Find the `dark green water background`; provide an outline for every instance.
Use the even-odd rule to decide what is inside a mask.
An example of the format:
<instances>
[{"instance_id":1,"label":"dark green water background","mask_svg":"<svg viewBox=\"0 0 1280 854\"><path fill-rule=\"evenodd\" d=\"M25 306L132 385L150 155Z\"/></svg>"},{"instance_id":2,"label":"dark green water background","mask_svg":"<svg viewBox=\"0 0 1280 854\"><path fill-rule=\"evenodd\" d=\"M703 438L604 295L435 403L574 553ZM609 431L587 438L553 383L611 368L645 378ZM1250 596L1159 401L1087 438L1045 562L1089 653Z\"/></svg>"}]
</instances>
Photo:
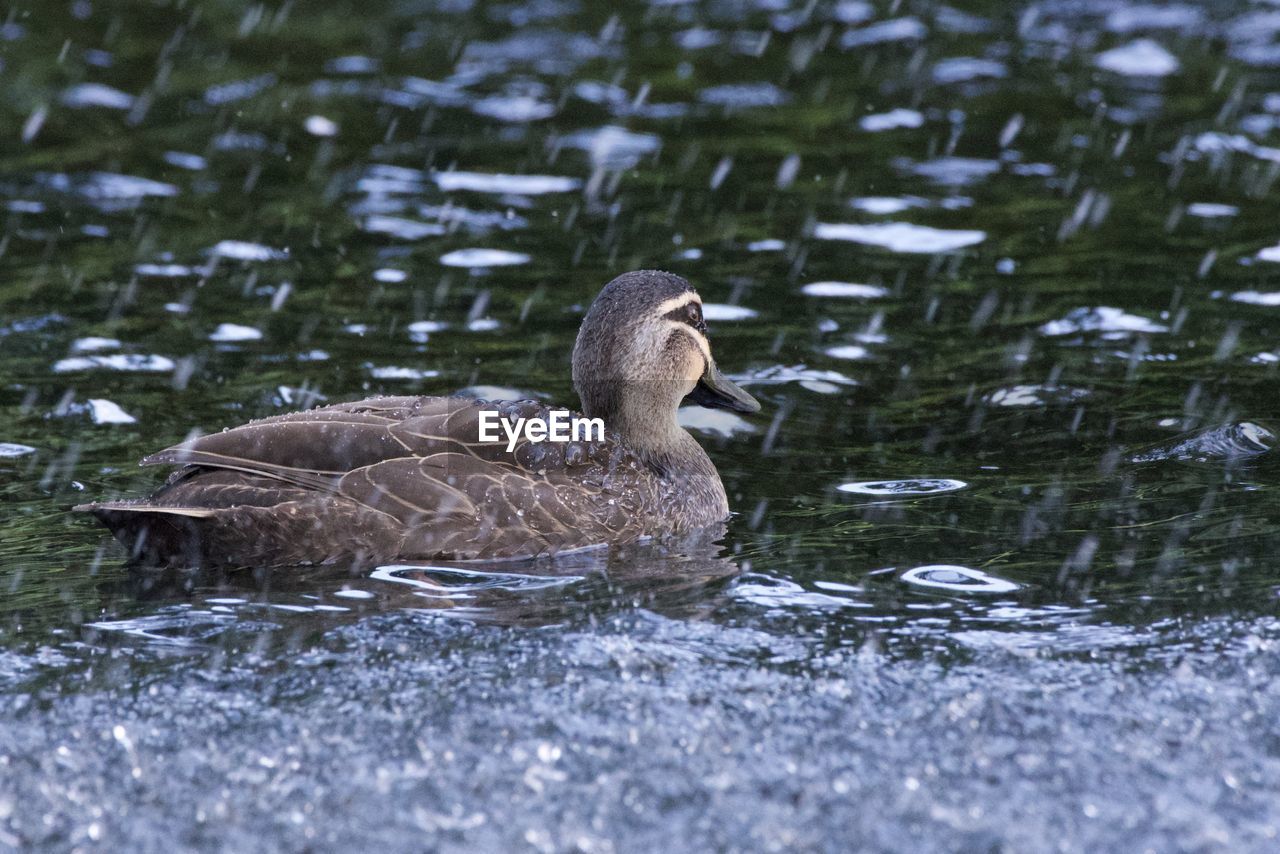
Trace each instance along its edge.
<instances>
[{"instance_id":1,"label":"dark green water background","mask_svg":"<svg viewBox=\"0 0 1280 854\"><path fill-rule=\"evenodd\" d=\"M1263 3L1150 7L1088 2L1024 4L656 2L80 3L0 6L0 442L26 446L0 458L0 709L0 847L335 849L376 839L393 848L1059 850L1268 850L1280 826L1279 670L1280 471L1263 428L1277 428L1280 301L1280 244L1280 7ZM737 510L722 555L741 574L711 587L463 581L454 596L338 569L157 579L129 575L119 550L72 503L151 489L163 476L135 460L185 437L318 401L493 386L576 406L567 361L582 310L606 280L640 266L687 275L708 303L749 308L749 316L709 321L720 367L749 382L765 409L727 436L701 432ZM912 584L909 568L959 565L1018 586L1000 594ZM877 496L837 490L841 484L922 479L963 481L951 493ZM830 224L923 226L889 247L828 237ZM609 574L680 572L684 557L617 555ZM472 247L526 255L523 264L452 267L448 253ZM571 178L533 189L503 177L450 190L451 172ZM870 298L809 295L804 286L828 281L880 287ZM1168 75L1133 75L1101 58L1124 48ZM95 424L91 399L116 403L134 423ZM867 129L895 108L907 127Z\"/></svg>"}]
</instances>

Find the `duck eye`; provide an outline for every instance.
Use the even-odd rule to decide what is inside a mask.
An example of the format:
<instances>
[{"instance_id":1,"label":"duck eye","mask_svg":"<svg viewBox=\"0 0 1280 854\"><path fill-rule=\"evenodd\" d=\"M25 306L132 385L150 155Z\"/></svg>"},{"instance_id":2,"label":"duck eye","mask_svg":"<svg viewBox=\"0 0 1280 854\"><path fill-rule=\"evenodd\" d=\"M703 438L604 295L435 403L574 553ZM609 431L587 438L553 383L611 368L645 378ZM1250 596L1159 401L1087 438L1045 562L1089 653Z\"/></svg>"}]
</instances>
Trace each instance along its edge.
<instances>
[{"instance_id":1,"label":"duck eye","mask_svg":"<svg viewBox=\"0 0 1280 854\"><path fill-rule=\"evenodd\" d=\"M697 304L691 303L688 309L687 323L704 334L708 331L702 315L701 307Z\"/></svg>"},{"instance_id":2,"label":"duck eye","mask_svg":"<svg viewBox=\"0 0 1280 854\"><path fill-rule=\"evenodd\" d=\"M685 323L706 335L707 328L703 318L701 305L695 302L691 302L684 306L674 309L664 316L671 320Z\"/></svg>"}]
</instances>

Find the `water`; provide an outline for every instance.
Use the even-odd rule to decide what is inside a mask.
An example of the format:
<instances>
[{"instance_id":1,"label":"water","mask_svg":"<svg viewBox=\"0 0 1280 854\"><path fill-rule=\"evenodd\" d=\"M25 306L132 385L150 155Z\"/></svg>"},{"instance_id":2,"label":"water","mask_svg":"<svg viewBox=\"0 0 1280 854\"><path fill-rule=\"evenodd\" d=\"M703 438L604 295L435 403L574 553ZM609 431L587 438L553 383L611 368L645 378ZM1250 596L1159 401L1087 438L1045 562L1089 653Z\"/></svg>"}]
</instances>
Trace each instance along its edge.
<instances>
[{"instance_id":1,"label":"water","mask_svg":"<svg viewBox=\"0 0 1280 854\"><path fill-rule=\"evenodd\" d=\"M359 4L77 4L11 11L0 25L0 586L0 848L465 849L1273 850L1280 827L1280 490L1275 443L1280 241L1280 13L1264 2L1214 5L703 2L650 4L370 2ZM307 405L380 393L520 394L573 405L567 359L583 308L609 277L642 266L686 274L707 301L718 363L765 404L759 417L683 411L719 466L736 512L722 542L595 552L477 575L474 566L130 575L117 548L70 504L149 490L161 475L135 461L188 435Z\"/></svg>"}]
</instances>

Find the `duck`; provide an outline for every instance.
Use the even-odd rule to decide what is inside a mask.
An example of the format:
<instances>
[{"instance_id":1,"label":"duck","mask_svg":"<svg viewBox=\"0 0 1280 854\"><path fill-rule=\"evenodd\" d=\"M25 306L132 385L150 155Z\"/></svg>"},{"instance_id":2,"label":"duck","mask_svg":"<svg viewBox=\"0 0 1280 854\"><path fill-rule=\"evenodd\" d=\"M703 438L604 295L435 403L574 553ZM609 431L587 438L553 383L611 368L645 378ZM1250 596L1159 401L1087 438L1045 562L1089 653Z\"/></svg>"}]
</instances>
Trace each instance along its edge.
<instances>
[{"instance_id":1,"label":"duck","mask_svg":"<svg viewBox=\"0 0 1280 854\"><path fill-rule=\"evenodd\" d=\"M615 277L597 295L583 318L571 356L571 373L582 411L568 416L601 421L604 429L576 431L565 441L550 441L527 429L511 438L510 425L565 417L565 411L536 400L492 401L450 396L381 396L264 418L185 441L143 458L140 466L175 466L165 483L147 497L87 503L73 509L93 515L124 545L132 566L244 568L345 564L356 566L405 562L523 559L689 534L723 525L731 510L717 469L700 444L678 423L677 410L685 402L747 414L759 411L760 403L717 369L699 295L686 279L666 271L638 270Z\"/></svg>"}]
</instances>

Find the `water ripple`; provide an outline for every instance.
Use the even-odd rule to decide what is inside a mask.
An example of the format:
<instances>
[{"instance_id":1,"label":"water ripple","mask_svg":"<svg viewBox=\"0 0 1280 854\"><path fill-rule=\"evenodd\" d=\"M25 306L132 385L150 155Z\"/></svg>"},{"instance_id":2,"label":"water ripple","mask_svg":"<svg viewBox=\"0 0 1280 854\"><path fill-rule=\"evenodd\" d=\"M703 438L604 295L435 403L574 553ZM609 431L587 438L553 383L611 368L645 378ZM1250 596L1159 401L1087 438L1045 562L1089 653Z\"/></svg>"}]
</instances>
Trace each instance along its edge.
<instances>
[{"instance_id":1,"label":"water ripple","mask_svg":"<svg viewBox=\"0 0 1280 854\"><path fill-rule=\"evenodd\" d=\"M918 586L969 594L995 594L1008 593L1020 589L1020 585L988 574L980 570L954 565L929 565L912 568L900 575L901 581Z\"/></svg>"},{"instance_id":2,"label":"water ripple","mask_svg":"<svg viewBox=\"0 0 1280 854\"><path fill-rule=\"evenodd\" d=\"M908 479L881 481L852 482L839 485L837 488L840 492L877 496L902 497L913 497L951 492L966 488L968 484L961 480L941 478L942 479Z\"/></svg>"}]
</instances>

